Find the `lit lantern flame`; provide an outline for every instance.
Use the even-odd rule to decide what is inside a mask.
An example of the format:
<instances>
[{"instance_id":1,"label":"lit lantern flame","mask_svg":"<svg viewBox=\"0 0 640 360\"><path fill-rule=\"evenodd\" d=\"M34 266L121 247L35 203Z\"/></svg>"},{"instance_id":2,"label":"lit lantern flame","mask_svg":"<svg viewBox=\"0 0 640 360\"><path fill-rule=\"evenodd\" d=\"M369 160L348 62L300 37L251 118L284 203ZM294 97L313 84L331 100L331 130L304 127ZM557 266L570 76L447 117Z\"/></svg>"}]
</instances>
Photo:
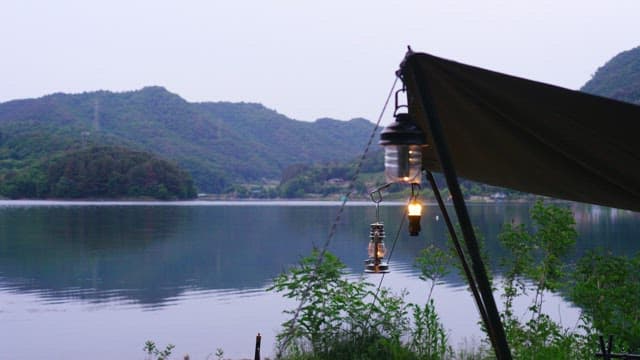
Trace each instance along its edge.
<instances>
[{"instance_id":1,"label":"lit lantern flame","mask_svg":"<svg viewBox=\"0 0 640 360\"><path fill-rule=\"evenodd\" d=\"M386 247L384 243L385 242L370 242L368 248L368 254L370 258L377 259L383 259L386 253Z\"/></svg>"},{"instance_id":2,"label":"lit lantern flame","mask_svg":"<svg viewBox=\"0 0 640 360\"><path fill-rule=\"evenodd\" d=\"M408 215L411 216L421 216L422 212L422 205L418 202L415 199L408 204Z\"/></svg>"}]
</instances>

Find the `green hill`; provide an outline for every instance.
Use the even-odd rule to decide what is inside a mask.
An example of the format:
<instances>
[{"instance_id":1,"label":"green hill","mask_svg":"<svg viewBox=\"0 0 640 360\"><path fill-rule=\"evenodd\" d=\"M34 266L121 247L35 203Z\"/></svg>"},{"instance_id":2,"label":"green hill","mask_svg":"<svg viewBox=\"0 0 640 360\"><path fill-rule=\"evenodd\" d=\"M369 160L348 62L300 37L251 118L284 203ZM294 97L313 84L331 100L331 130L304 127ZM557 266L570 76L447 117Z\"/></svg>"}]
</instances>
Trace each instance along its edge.
<instances>
[{"instance_id":1,"label":"green hill","mask_svg":"<svg viewBox=\"0 0 640 360\"><path fill-rule=\"evenodd\" d=\"M615 56L597 70L593 77L581 89L581 91L632 103L640 104L640 46L636 48L622 52Z\"/></svg>"},{"instance_id":2,"label":"green hill","mask_svg":"<svg viewBox=\"0 0 640 360\"><path fill-rule=\"evenodd\" d=\"M137 91L117 93L101 91L70 95L58 93L35 99L18 100L0 103L0 174L28 167L47 154L77 150L89 145L115 145L152 153L175 162L190 173L199 191L218 193L237 183L279 179L283 169L295 163L311 164L321 162L350 160L362 150L374 125L363 119L344 121L320 119L312 123L293 120L259 104L218 102L190 103L161 87L147 87Z\"/></svg>"},{"instance_id":3,"label":"green hill","mask_svg":"<svg viewBox=\"0 0 640 360\"><path fill-rule=\"evenodd\" d=\"M175 165L160 159L151 154L112 146L103 146L67 152L45 157L28 167L0 175L0 194L12 198L103 198L148 197L165 200L195 198L196 192L191 177Z\"/></svg>"}]
</instances>

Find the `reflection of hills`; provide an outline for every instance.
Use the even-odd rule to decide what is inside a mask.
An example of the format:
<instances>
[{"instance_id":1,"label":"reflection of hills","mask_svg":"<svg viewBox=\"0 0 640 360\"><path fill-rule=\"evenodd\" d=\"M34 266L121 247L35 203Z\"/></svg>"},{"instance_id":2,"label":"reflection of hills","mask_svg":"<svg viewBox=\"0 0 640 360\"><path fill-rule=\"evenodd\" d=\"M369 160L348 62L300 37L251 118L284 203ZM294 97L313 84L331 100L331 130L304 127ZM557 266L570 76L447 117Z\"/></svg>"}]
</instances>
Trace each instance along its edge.
<instances>
[{"instance_id":1,"label":"reflection of hills","mask_svg":"<svg viewBox=\"0 0 640 360\"><path fill-rule=\"evenodd\" d=\"M313 244L323 245L336 214L337 206L279 206L266 204L233 206L91 206L57 207L0 207L0 288L21 292L35 292L50 300L81 299L98 302L107 301L139 302L151 306L161 306L188 290L259 289L285 268L309 252ZM634 237L640 231L640 218L638 214L602 208L575 206L580 235L578 253L597 245L606 245L615 253L629 253L639 250L640 246ZM353 206L346 209L330 248L357 274L362 270L370 223L376 219L373 206ZM470 205L471 220L484 236L494 267L503 252L495 239L505 221L525 221L529 204ZM447 240L444 221L435 221L438 210L428 206L422 221L421 237L409 238L403 228L393 254L392 265L399 271L411 273L415 255L430 241L444 246ZM402 207L381 207L381 219L386 223L387 245L391 246L401 220ZM452 285L461 284L457 276L453 275L445 280Z\"/></svg>"},{"instance_id":2,"label":"reflection of hills","mask_svg":"<svg viewBox=\"0 0 640 360\"><path fill-rule=\"evenodd\" d=\"M159 305L189 289L237 289L262 287L288 264L296 261L299 255L309 253L312 241L320 241L326 234L328 218L334 212L332 207L218 206L79 206L75 207L59 207L1 208L0 213L0 288L23 292L36 292L49 299L79 298L94 301L128 299L151 305Z\"/></svg>"},{"instance_id":3,"label":"reflection of hills","mask_svg":"<svg viewBox=\"0 0 640 360\"><path fill-rule=\"evenodd\" d=\"M3 278L1 285L22 291L38 291L50 297L98 299L127 296L132 292L137 292L141 285L152 291L158 280L157 274L149 266L148 258L155 256L153 249L161 245L181 229L184 222L177 207L101 206L67 206L61 207L27 207L5 208L0 211L0 226L3 230L0 246L0 274ZM157 256L157 261L162 260L162 256Z\"/></svg>"}]
</instances>

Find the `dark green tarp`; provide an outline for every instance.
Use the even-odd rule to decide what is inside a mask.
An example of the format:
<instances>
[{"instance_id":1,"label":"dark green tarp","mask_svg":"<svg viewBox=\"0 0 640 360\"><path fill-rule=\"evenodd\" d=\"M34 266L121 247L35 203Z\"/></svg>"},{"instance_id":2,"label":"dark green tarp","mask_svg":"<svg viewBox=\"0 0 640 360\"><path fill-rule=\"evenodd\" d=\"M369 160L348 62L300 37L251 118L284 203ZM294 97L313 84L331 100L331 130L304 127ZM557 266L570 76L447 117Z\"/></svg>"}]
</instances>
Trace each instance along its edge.
<instances>
[{"instance_id":1,"label":"dark green tarp","mask_svg":"<svg viewBox=\"0 0 640 360\"><path fill-rule=\"evenodd\" d=\"M427 105L437 114L458 176L479 182L557 198L640 211L640 106L600 97L486 70L421 53L409 53L402 64L401 71L407 88L410 110L415 122L427 133L429 128L424 110ZM434 149L431 145L425 149L424 166L433 171L441 170ZM428 134L428 142L433 143Z\"/></svg>"}]
</instances>

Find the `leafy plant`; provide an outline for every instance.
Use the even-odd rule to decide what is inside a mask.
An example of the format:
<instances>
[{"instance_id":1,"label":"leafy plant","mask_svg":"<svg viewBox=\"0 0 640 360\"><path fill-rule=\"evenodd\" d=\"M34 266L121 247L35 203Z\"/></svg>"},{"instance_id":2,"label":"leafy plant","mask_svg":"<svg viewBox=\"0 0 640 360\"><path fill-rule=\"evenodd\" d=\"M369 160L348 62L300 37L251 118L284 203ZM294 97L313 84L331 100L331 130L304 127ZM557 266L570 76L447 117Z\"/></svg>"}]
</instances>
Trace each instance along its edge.
<instances>
[{"instance_id":1,"label":"leafy plant","mask_svg":"<svg viewBox=\"0 0 640 360\"><path fill-rule=\"evenodd\" d=\"M285 355L290 359L314 359L337 358L362 359L378 358L399 359L440 359L450 352L445 331L435 311L433 300L429 299L423 307L405 302L406 292L394 294L385 287L373 292L373 285L361 278L348 280L344 265L333 254L325 253L323 260L319 261L319 253L315 250L311 256L303 258L297 266L279 276L268 290L283 292L285 297L304 301L299 308L284 311L293 317L283 324L283 331L276 337L282 352L279 356ZM440 276L425 269L426 276L436 279ZM412 315L415 328L411 328L410 311ZM430 269L425 258L421 263Z\"/></svg>"},{"instance_id":2,"label":"leafy plant","mask_svg":"<svg viewBox=\"0 0 640 360\"><path fill-rule=\"evenodd\" d=\"M442 250L433 245L430 245L423 249L416 260L416 265L421 273L419 276L422 281L430 282L430 286L426 303L422 306L415 304L410 304L412 311L413 321L413 325L410 329L410 335L409 348L414 352L422 359L443 359L446 355L451 353L452 350L448 343L448 335L436 311L434 300L432 296L434 288L438 283L449 271L452 258L450 253Z\"/></svg>"},{"instance_id":3,"label":"leafy plant","mask_svg":"<svg viewBox=\"0 0 640 360\"><path fill-rule=\"evenodd\" d=\"M168 344L165 349L161 350L156 346L155 342L149 340L145 342L143 350L147 355L146 360L152 360L155 356L155 360L165 360L169 359L173 349L175 346L172 344Z\"/></svg>"},{"instance_id":4,"label":"leafy plant","mask_svg":"<svg viewBox=\"0 0 640 360\"><path fill-rule=\"evenodd\" d=\"M299 266L293 268L277 277L271 287L267 289L279 292L284 292L284 296L299 301L303 300L300 309L285 310L286 313L294 316L283 324L284 331L277 335L280 348L295 352L299 352L308 347L315 353L328 352L334 340L342 336L345 324L349 324L352 331L358 331L364 329L367 323L366 306L363 300L369 293L365 281L350 282L345 279L345 266L332 254L326 252L321 262L318 258L320 254L315 250L310 256L301 259Z\"/></svg>"},{"instance_id":5,"label":"leafy plant","mask_svg":"<svg viewBox=\"0 0 640 360\"><path fill-rule=\"evenodd\" d=\"M577 235L571 210L553 205L546 205L541 201L536 201L531 210L532 227L521 224L506 223L498 238L509 254L502 260L504 275L502 280L504 308L501 314L508 340L515 358L526 358L576 359L586 356L590 356L588 343L589 339L585 334L564 328L543 312L544 293L558 291L567 275L566 267L563 260L574 246ZM514 314L513 307L514 299L531 291L535 294L529 309L529 320L524 322Z\"/></svg>"},{"instance_id":6,"label":"leafy plant","mask_svg":"<svg viewBox=\"0 0 640 360\"><path fill-rule=\"evenodd\" d=\"M640 254L636 254L634 257L616 256L601 249L600 250L587 252L577 263L569 289L569 295L572 301L583 309L583 314L588 322L601 334L606 335L610 334L614 335L614 351L635 353L640 352Z\"/></svg>"}]
</instances>

